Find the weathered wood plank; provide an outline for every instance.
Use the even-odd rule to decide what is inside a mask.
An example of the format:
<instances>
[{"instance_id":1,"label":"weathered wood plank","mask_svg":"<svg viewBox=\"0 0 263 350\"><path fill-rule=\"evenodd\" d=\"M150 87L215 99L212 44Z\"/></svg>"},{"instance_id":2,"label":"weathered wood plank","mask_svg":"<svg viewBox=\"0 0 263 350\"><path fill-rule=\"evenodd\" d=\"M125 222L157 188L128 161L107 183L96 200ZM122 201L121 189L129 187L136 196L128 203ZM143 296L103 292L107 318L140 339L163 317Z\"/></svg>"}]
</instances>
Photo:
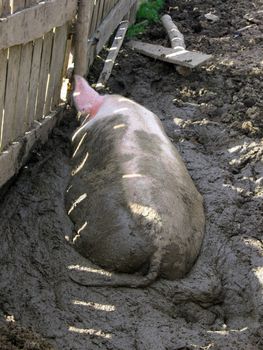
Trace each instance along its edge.
<instances>
[{"instance_id":1,"label":"weathered wood plank","mask_svg":"<svg viewBox=\"0 0 263 350\"><path fill-rule=\"evenodd\" d=\"M109 0L104 2L103 10L103 14L102 18L104 19L107 15L108 14L108 10Z\"/></svg>"},{"instance_id":2,"label":"weathered wood plank","mask_svg":"<svg viewBox=\"0 0 263 350\"><path fill-rule=\"evenodd\" d=\"M7 80L6 85L5 108L5 113L3 127L2 148L6 147L13 139L13 128L15 117L15 111L17 92L20 61L21 49L21 45L17 46L14 46L9 49L8 57Z\"/></svg>"},{"instance_id":3,"label":"weathered wood plank","mask_svg":"<svg viewBox=\"0 0 263 350\"><path fill-rule=\"evenodd\" d=\"M134 5L131 8L128 14L127 15L127 19L126 17L124 18L129 20L129 24L131 25L135 23L136 19L137 7L137 0Z\"/></svg>"},{"instance_id":4,"label":"weathered wood plank","mask_svg":"<svg viewBox=\"0 0 263 350\"><path fill-rule=\"evenodd\" d=\"M126 45L134 50L147 56L167 62L180 65L186 67L193 68L210 60L214 56L205 54L199 52L189 51L185 50L177 51L171 48L167 48L159 45L155 45L137 41L131 41Z\"/></svg>"},{"instance_id":5,"label":"weathered wood plank","mask_svg":"<svg viewBox=\"0 0 263 350\"><path fill-rule=\"evenodd\" d=\"M25 9L0 20L0 49L9 47L15 45L27 43L41 37L55 27L61 26L74 17L76 13L78 0L50 0L47 2L42 2L34 6ZM27 26L23 25L27 22Z\"/></svg>"},{"instance_id":6,"label":"weathered wood plank","mask_svg":"<svg viewBox=\"0 0 263 350\"><path fill-rule=\"evenodd\" d=\"M6 88L5 109L5 116L3 126L3 147L7 146L11 142L16 138L16 126L17 122L16 117L16 107L17 97L20 95L21 91L19 91L19 77L21 57L22 47L20 46L15 46L8 49L8 71ZM10 3L10 7L11 13L15 12L25 5L25 1L23 0L19 1L15 0Z\"/></svg>"},{"instance_id":7,"label":"weathered wood plank","mask_svg":"<svg viewBox=\"0 0 263 350\"><path fill-rule=\"evenodd\" d=\"M39 3L41 0L26 0L26 7L30 7L31 5L35 5Z\"/></svg>"},{"instance_id":8,"label":"weathered wood plank","mask_svg":"<svg viewBox=\"0 0 263 350\"><path fill-rule=\"evenodd\" d=\"M52 101L57 93L55 90L55 86L59 86L57 82L59 78L59 74L56 73L59 72L64 68L61 65L63 54L65 43L67 40L66 34L67 24L64 25L64 26L56 28L54 36L52 52L52 55L50 67L50 74L49 72L50 77L47 92L45 103L44 115L48 114L52 107Z\"/></svg>"},{"instance_id":9,"label":"weathered wood plank","mask_svg":"<svg viewBox=\"0 0 263 350\"><path fill-rule=\"evenodd\" d=\"M1 61L0 68L0 152L2 148L3 129L4 115L4 103L5 93L6 79L7 59L7 49L0 51L0 63Z\"/></svg>"},{"instance_id":10,"label":"weathered wood plank","mask_svg":"<svg viewBox=\"0 0 263 350\"><path fill-rule=\"evenodd\" d=\"M136 0L120 0L110 12L99 27L98 28L93 36L91 41L97 41L96 52L97 53L99 53L107 41L118 25L124 17L129 11L130 8L135 4Z\"/></svg>"},{"instance_id":11,"label":"weathered wood plank","mask_svg":"<svg viewBox=\"0 0 263 350\"><path fill-rule=\"evenodd\" d=\"M0 17L4 17L10 14L11 13L10 0L1 0L0 3Z\"/></svg>"},{"instance_id":12,"label":"weathered wood plank","mask_svg":"<svg viewBox=\"0 0 263 350\"><path fill-rule=\"evenodd\" d=\"M94 33L95 30L97 25L97 20L99 11L100 1L101 0L95 0L94 3L93 11L91 19L90 32L90 33Z\"/></svg>"},{"instance_id":13,"label":"weathered wood plank","mask_svg":"<svg viewBox=\"0 0 263 350\"><path fill-rule=\"evenodd\" d=\"M29 43L23 46L22 45L21 54L20 65L18 83L18 90L16 102L16 106L14 123L13 128L13 138L15 139L20 136L26 131L27 127L27 120L26 113L28 93L29 90L30 74L32 58L32 52L33 48L32 43Z\"/></svg>"},{"instance_id":14,"label":"weathered wood plank","mask_svg":"<svg viewBox=\"0 0 263 350\"><path fill-rule=\"evenodd\" d=\"M28 96L27 111L26 110L27 119L26 124L27 122L27 129L29 129L33 123L34 121L36 105L36 101L39 81L39 76L41 60L41 56L43 43L43 39L41 38L35 41L33 45L33 53L30 78L30 83Z\"/></svg>"},{"instance_id":15,"label":"weathered wood plank","mask_svg":"<svg viewBox=\"0 0 263 350\"><path fill-rule=\"evenodd\" d=\"M67 41L67 39L68 27L66 23L65 25L59 28L57 28L60 32L60 45L58 49L57 50L56 55L58 56L57 61L58 66L57 67L55 78L54 93L53 95L51 108L53 109L59 105L61 88L63 76L63 69L64 65Z\"/></svg>"},{"instance_id":16,"label":"weathered wood plank","mask_svg":"<svg viewBox=\"0 0 263 350\"><path fill-rule=\"evenodd\" d=\"M39 120L43 117L44 111L44 107L46 94L46 90L48 82L49 75L49 71L51 55L52 44L53 36L53 31L51 31L45 35L44 38L42 53L39 80L38 88L37 101L35 119Z\"/></svg>"},{"instance_id":17,"label":"weathered wood plank","mask_svg":"<svg viewBox=\"0 0 263 350\"><path fill-rule=\"evenodd\" d=\"M14 13L19 11L20 10L24 9L25 5L25 0L12 0L14 1L10 1L11 5L11 13Z\"/></svg>"},{"instance_id":18,"label":"weathered wood plank","mask_svg":"<svg viewBox=\"0 0 263 350\"><path fill-rule=\"evenodd\" d=\"M100 5L99 10L97 23L97 27L99 26L103 18L103 12L105 4L105 1L107 0L100 0Z\"/></svg>"},{"instance_id":19,"label":"weathered wood plank","mask_svg":"<svg viewBox=\"0 0 263 350\"><path fill-rule=\"evenodd\" d=\"M36 123L34 128L24 135L22 141L13 144L0 154L0 188L11 178L16 175L19 170L25 163L28 159L31 152L35 145L39 143L39 141L43 143L47 141L49 135L52 130L62 117L63 115L63 108L46 117L40 122Z\"/></svg>"},{"instance_id":20,"label":"weathered wood plank","mask_svg":"<svg viewBox=\"0 0 263 350\"><path fill-rule=\"evenodd\" d=\"M96 89L98 90L104 88L106 83L107 82L109 78L115 62L117 56L123 42L126 32L128 28L129 23L127 20L122 22L121 23L118 29L114 40L111 47L108 55L105 61L105 62L104 66L97 83L96 85Z\"/></svg>"},{"instance_id":21,"label":"weathered wood plank","mask_svg":"<svg viewBox=\"0 0 263 350\"><path fill-rule=\"evenodd\" d=\"M75 73L82 76L86 74L88 66L88 46L87 39L89 36L90 25L93 8L93 2L91 1L81 0L79 6L77 23L76 24L76 28L75 51Z\"/></svg>"}]
</instances>

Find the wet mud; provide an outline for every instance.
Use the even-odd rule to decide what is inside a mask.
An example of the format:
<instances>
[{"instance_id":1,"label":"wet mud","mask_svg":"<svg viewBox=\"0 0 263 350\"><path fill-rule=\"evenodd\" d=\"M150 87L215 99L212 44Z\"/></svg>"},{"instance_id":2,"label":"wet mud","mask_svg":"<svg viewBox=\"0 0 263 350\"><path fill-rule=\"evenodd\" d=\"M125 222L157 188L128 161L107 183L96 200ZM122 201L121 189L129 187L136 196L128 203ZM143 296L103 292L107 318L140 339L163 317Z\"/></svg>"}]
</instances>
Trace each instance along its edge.
<instances>
[{"instance_id":1,"label":"wet mud","mask_svg":"<svg viewBox=\"0 0 263 350\"><path fill-rule=\"evenodd\" d=\"M123 95L133 99L156 113L162 122L166 132L180 153L199 191L204 197L206 221L206 233L199 259L188 276L180 281L172 282L161 279L146 289L114 288L89 288L77 285L69 279L68 273L81 268L91 275L102 276L105 272L77 253L68 242L74 228L65 211L64 194L70 177L70 138L77 125L73 111L66 111L61 125L55 129L48 143L43 147L35 150L29 163L24 167L7 192L2 196L0 206L0 256L1 268L0 291L0 349L40 349L45 348L81 350L88 349L140 350L219 349L251 350L263 349L263 213L263 117L262 113L263 65L263 27L259 11L263 10L262 1L234 1L168 0L166 8L184 34L187 48L213 54L215 59L185 76L172 65L153 60L123 48L109 82L109 92ZM169 46L168 38L161 24L155 24L140 39ZM101 63L99 59L90 74L90 81L96 81ZM203 15L211 11L218 15L218 22L208 22ZM21 332L24 343L17 342L15 332ZM18 327L19 331L10 328L10 324Z\"/></svg>"}]
</instances>

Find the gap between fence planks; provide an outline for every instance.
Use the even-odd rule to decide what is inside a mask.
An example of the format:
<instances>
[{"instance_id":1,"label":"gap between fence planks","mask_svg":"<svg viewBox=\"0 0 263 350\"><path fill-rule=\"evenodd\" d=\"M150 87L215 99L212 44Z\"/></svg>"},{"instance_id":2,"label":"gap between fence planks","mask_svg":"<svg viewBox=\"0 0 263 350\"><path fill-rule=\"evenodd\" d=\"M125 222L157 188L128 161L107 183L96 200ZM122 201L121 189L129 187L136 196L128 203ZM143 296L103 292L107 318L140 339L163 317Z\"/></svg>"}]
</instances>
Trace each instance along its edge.
<instances>
[{"instance_id":1,"label":"gap between fence planks","mask_svg":"<svg viewBox=\"0 0 263 350\"><path fill-rule=\"evenodd\" d=\"M24 44L39 38L50 31L52 28L61 26L74 17L76 13L78 0L50 0L47 2L41 2L34 6L27 8L8 16L5 18L0 18L0 49L9 47L20 44ZM84 0L88 3L91 3L91 1ZM26 22L28 26L24 26Z\"/></svg>"},{"instance_id":2,"label":"gap between fence planks","mask_svg":"<svg viewBox=\"0 0 263 350\"><path fill-rule=\"evenodd\" d=\"M122 44L129 25L129 21L126 20L121 22L118 29L108 55L105 61L105 62L104 66L97 83L96 85L96 89L98 90L103 89L110 76L112 70L117 56Z\"/></svg>"}]
</instances>

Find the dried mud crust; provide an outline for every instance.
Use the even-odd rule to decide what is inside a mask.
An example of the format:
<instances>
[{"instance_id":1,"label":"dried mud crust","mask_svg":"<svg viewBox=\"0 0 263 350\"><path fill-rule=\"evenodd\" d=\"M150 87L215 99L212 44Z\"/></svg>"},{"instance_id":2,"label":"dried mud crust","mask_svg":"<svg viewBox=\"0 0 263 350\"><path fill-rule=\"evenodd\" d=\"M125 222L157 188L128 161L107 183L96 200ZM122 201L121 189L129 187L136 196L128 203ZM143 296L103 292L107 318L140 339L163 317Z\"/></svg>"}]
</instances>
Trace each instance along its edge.
<instances>
[{"instance_id":1,"label":"dried mud crust","mask_svg":"<svg viewBox=\"0 0 263 350\"><path fill-rule=\"evenodd\" d=\"M147 289L109 288L87 288L76 285L68 277L68 271L81 268L91 275L103 276L101 270L91 264L70 247L65 238L73 233L73 227L64 210L64 195L70 175L69 158L70 150L69 139L75 127L72 116L66 114L62 125L54 130L53 136L45 147L35 151L30 163L25 167L0 203L0 259L1 267L0 290L0 323L4 325L6 317L11 317L20 325L38 333L58 349L72 350L97 349L131 350L219 349L250 350L263 349L263 336L262 332L263 310L262 290L263 286L263 217L263 213L262 74L262 26L260 22L239 33L238 29L254 23L244 19L244 15L253 14L262 9L262 1L186 1L167 1L167 8L185 36L187 48L214 54L215 60L195 70L187 78L178 74L174 66L146 58L123 48L109 83L110 92L125 95L148 107L160 117L167 133L181 154L194 181L204 197L206 218L206 235L199 259L188 277L178 282L169 282L161 279ZM161 25L155 25L144 35L143 40L168 45L167 37ZM203 15L211 11L220 17L217 23L208 23ZM95 64L90 79L96 80L100 66Z\"/></svg>"}]
</instances>

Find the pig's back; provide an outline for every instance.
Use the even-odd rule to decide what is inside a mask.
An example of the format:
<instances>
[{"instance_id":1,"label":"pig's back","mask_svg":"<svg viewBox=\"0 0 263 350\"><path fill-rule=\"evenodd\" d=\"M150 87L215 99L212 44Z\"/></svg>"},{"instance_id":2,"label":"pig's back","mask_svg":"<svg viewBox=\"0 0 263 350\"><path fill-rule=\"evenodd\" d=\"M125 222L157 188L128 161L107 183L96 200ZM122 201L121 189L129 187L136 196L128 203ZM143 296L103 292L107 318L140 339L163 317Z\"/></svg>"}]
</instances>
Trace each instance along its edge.
<instances>
[{"instance_id":1,"label":"pig's back","mask_svg":"<svg viewBox=\"0 0 263 350\"><path fill-rule=\"evenodd\" d=\"M204 219L202 209L202 201L178 153L165 134L157 117L147 110L138 108L137 113L131 114L121 106L116 112L108 116L104 110L87 125L86 138L78 150L72 161L77 172L73 178L67 200L71 218L75 224L78 232L75 238L75 244L79 251L96 263L109 269L124 272L132 272L137 270L148 262L156 249L162 247L164 252L163 263L163 275L169 278L175 278L183 276L191 267L199 251L203 233Z\"/></svg>"}]
</instances>

